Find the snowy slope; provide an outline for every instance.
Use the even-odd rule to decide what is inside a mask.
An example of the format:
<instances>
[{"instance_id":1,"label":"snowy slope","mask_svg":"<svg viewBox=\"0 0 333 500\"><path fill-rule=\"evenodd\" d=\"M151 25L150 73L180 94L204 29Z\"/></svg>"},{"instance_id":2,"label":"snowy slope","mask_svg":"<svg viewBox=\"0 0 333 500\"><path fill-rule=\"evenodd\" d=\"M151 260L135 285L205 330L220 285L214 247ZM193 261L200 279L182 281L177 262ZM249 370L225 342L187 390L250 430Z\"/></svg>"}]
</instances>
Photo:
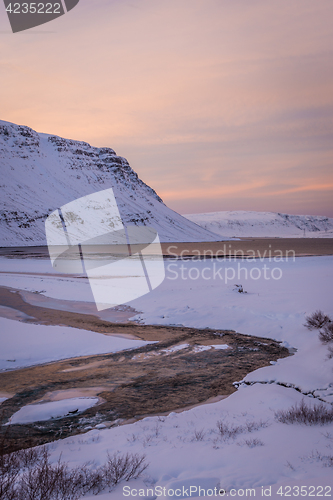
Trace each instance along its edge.
<instances>
[{"instance_id":1,"label":"snowy slope","mask_svg":"<svg viewBox=\"0 0 333 500\"><path fill-rule=\"evenodd\" d=\"M95 148L84 142L70 140L44 134L40 134L27 127L0 121L0 157L1 173L0 196L2 203L0 209L0 246L46 245L44 223L48 215L56 209L69 202L86 195L110 188L114 190L122 219L125 224L146 225L152 226L158 231L161 241L212 241L220 239L165 206L155 191L141 181L125 159L119 156L110 148Z\"/></svg>"},{"instance_id":2,"label":"snowy slope","mask_svg":"<svg viewBox=\"0 0 333 500\"><path fill-rule=\"evenodd\" d=\"M333 219L323 216L293 215L269 212L239 211L221 211L217 212L184 215L184 217L208 230L217 234L232 237L287 237L291 238L298 237L333 237Z\"/></svg>"}]
</instances>

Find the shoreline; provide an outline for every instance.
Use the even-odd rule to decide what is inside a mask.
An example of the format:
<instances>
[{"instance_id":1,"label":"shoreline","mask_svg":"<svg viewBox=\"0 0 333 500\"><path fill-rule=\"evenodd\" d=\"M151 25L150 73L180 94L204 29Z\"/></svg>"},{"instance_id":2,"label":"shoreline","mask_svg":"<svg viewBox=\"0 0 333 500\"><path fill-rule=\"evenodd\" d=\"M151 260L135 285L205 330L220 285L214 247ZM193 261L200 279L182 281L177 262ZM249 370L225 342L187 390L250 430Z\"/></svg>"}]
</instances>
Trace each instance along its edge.
<instances>
[{"instance_id":1,"label":"shoreline","mask_svg":"<svg viewBox=\"0 0 333 500\"><path fill-rule=\"evenodd\" d=\"M108 322L90 314L74 313L32 305L24 301L19 291L13 293L8 289L0 288L0 304L4 301L14 311L28 313L31 319L21 319L26 323L60 324L117 336L130 335L140 339L156 342L137 348L111 353L75 357L8 371L0 371L0 384L3 394L10 396L1 405L1 424L7 423L11 416L24 406L52 398L57 396L94 393L101 403L77 415L54 420L0 427L0 435L6 432L7 451L39 445L69 436L86 432L86 427L103 424L107 427L128 424L149 416L162 416L173 412L177 413L205 404L213 403L235 392L234 381L243 379L247 374L276 360L292 354L278 342L267 338L241 334L230 330L202 329L177 326L146 325L130 322L122 323ZM229 346L222 349L214 347L221 344Z\"/></svg>"},{"instance_id":2,"label":"shoreline","mask_svg":"<svg viewBox=\"0 0 333 500\"><path fill-rule=\"evenodd\" d=\"M168 258L250 258L258 257L263 258L271 256L284 257L320 256L333 255L333 238L274 238L270 237L252 238L247 237L234 240L226 240L207 242L175 242L161 243L163 257ZM48 246L23 246L21 247L0 247L0 256L11 258L30 258L49 259ZM91 249L91 256L102 256L111 252L109 247L98 246ZM122 255L124 251L123 247L114 245L112 253ZM134 251L135 245L131 245Z\"/></svg>"}]
</instances>

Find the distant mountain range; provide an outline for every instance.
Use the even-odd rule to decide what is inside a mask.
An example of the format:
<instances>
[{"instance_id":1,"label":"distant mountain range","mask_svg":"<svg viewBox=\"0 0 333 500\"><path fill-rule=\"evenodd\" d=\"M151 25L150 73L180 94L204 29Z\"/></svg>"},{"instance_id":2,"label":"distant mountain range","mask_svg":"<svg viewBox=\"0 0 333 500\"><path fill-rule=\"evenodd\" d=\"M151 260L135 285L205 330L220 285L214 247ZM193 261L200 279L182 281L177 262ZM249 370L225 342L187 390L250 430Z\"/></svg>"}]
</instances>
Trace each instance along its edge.
<instances>
[{"instance_id":1,"label":"distant mountain range","mask_svg":"<svg viewBox=\"0 0 333 500\"><path fill-rule=\"evenodd\" d=\"M206 213L185 215L189 220L199 225L203 228L221 236L236 237L283 237L287 238L304 237L314 238L317 237L328 237L333 238L333 218L329 218L324 216L292 215L269 212L239 211L222 211Z\"/></svg>"},{"instance_id":2,"label":"distant mountain range","mask_svg":"<svg viewBox=\"0 0 333 500\"><path fill-rule=\"evenodd\" d=\"M0 209L0 246L5 247L9 246L46 245L45 230L45 220L49 214L63 205L83 196L112 187L124 225L146 225L157 229L161 242L217 241L222 238L206 230L168 208L154 190L140 180L125 158L117 155L114 150L106 147L102 148L93 147L84 142L65 139L52 135L38 133L28 127L0 121L0 166L1 170L0 191L1 202Z\"/></svg>"}]
</instances>

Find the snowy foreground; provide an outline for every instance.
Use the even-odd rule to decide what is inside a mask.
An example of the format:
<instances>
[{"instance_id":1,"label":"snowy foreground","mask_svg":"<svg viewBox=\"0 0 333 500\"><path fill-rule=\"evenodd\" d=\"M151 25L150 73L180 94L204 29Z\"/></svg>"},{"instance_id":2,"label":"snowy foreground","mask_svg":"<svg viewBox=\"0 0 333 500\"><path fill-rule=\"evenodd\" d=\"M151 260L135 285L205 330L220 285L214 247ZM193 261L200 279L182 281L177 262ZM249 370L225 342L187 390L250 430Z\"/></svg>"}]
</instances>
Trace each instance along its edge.
<instances>
[{"instance_id":1,"label":"snowy foreground","mask_svg":"<svg viewBox=\"0 0 333 500\"><path fill-rule=\"evenodd\" d=\"M333 219L324 216L296 215L267 212L241 211L221 211L206 213L185 215L189 220L197 224L203 228L221 236L234 237L286 237L290 238L299 237L304 237L311 238L322 237L333 238Z\"/></svg>"},{"instance_id":2,"label":"snowy foreground","mask_svg":"<svg viewBox=\"0 0 333 500\"><path fill-rule=\"evenodd\" d=\"M130 425L92 430L83 435L56 442L51 448L53 460L57 460L59 455L72 466L88 461L103 464L108 452L145 454L149 466L142 478L118 485L114 491L101 494L96 498L117 500L137 495L143 498L180 498L195 497L208 498L214 497L214 488L225 488L230 496L250 496L278 498L285 496L296 496L302 485L304 494L299 496L333 496L333 424L309 426L297 424L288 425L278 422L275 417L276 410L286 409L304 399L308 405L320 404L321 399L329 408L333 402L333 359L329 359L327 347L320 343L316 332L309 332L303 325L305 316L318 308L333 316L332 303L333 257L306 257L282 262L256 261L166 261L166 278L162 285L149 294L131 303L132 307L141 312L136 318L145 323L176 324L202 328L234 329L239 332L281 340L287 347L297 349L293 356L279 360L276 364L248 374L235 393L220 402L202 406L179 414L173 413L166 417L150 417ZM88 281L71 278L3 274L1 280L4 285L39 292L54 298L64 298L90 301L91 297ZM11 269L48 273L46 261L29 261L0 259L0 272ZM217 425L218 420L237 430L232 437L221 437ZM238 293L235 284L242 284L245 293ZM311 485L317 488L312 495L308 495ZM245 491L254 488L254 492Z\"/></svg>"}]
</instances>

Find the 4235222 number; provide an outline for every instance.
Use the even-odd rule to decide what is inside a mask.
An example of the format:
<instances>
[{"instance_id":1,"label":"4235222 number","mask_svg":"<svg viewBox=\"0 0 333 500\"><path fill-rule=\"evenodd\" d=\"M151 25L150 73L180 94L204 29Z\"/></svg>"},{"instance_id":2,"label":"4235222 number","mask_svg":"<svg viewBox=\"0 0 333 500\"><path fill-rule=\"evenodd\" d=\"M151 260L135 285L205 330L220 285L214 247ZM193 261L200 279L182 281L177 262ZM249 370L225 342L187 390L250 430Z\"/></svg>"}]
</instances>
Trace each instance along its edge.
<instances>
[{"instance_id":1,"label":"4235222 number","mask_svg":"<svg viewBox=\"0 0 333 500\"><path fill-rule=\"evenodd\" d=\"M277 490L276 494L282 497L298 497L296 496L305 497L332 497L332 487L330 486L285 486L281 487Z\"/></svg>"},{"instance_id":2,"label":"4235222 number","mask_svg":"<svg viewBox=\"0 0 333 500\"><path fill-rule=\"evenodd\" d=\"M58 2L51 3L51 2L46 3L38 2L29 2L25 3L11 3L7 6L6 11L11 14L61 14L61 4Z\"/></svg>"}]
</instances>

